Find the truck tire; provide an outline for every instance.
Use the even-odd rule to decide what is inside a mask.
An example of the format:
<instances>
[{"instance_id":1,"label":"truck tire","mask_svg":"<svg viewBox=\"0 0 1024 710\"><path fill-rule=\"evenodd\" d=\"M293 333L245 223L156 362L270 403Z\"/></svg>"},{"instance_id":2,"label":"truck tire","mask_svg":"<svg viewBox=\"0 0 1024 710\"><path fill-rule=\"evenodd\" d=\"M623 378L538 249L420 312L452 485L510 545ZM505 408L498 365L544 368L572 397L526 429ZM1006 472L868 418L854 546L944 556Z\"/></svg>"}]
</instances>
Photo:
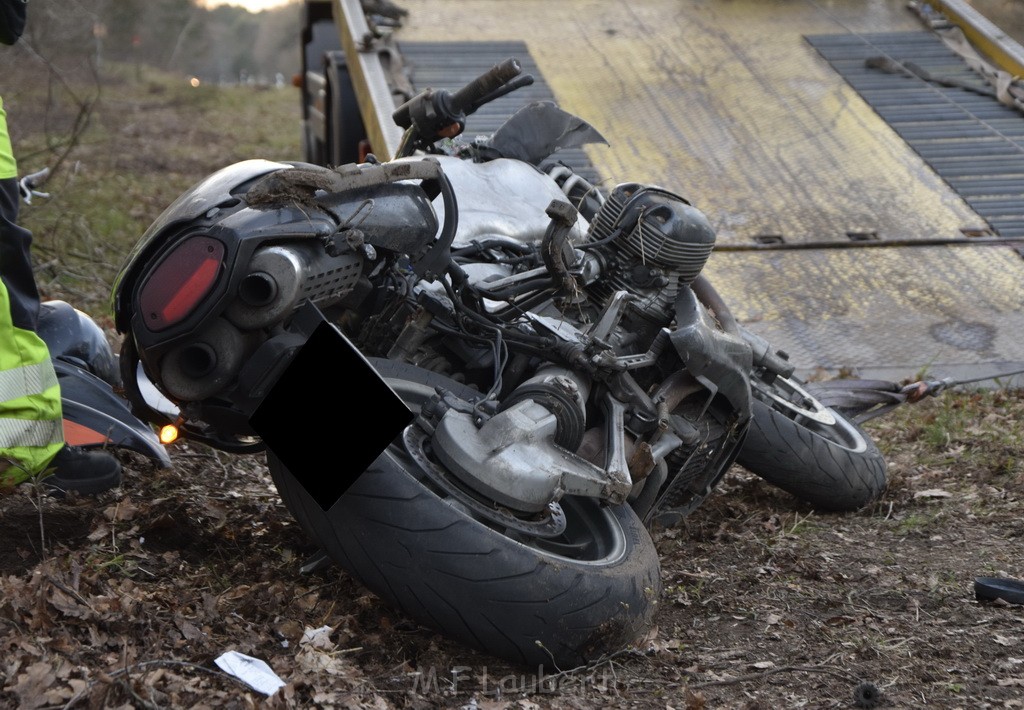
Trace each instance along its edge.
<instances>
[{"instance_id":1,"label":"truck tire","mask_svg":"<svg viewBox=\"0 0 1024 710\"><path fill-rule=\"evenodd\" d=\"M329 167L358 162L360 158L360 144L366 137L366 131L362 120L354 87L344 53L340 51L330 51L325 56L327 127L327 143L326 150Z\"/></svg>"}]
</instances>

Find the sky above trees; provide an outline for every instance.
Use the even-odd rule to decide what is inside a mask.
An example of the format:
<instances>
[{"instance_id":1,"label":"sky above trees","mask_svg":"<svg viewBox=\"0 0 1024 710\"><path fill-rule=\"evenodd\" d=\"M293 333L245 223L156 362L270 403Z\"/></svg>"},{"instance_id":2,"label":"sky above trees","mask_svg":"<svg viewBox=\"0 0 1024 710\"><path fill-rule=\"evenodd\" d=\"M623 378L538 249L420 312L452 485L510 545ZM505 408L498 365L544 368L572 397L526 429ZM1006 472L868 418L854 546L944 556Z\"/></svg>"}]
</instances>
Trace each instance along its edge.
<instances>
[{"instance_id":1,"label":"sky above trees","mask_svg":"<svg viewBox=\"0 0 1024 710\"><path fill-rule=\"evenodd\" d=\"M276 81L300 71L300 43L301 3L294 1L278 8L255 13L234 5L202 6L195 0L80 0L72 4L62 0L32 0L25 39L32 49L49 60L60 62L63 57L73 64L86 59L101 66L105 62L128 62L199 77L203 82ZM250 0L254 2L268 2L272 0Z\"/></svg>"}]
</instances>

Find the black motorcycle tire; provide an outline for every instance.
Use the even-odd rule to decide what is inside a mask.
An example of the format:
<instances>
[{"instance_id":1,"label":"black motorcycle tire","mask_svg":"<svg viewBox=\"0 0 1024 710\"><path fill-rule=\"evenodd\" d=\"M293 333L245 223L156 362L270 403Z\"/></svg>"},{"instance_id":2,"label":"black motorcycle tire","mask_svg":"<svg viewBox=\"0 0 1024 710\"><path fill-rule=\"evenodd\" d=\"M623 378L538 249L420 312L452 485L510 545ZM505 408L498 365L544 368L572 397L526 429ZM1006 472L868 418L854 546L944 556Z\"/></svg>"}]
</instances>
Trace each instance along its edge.
<instances>
[{"instance_id":1,"label":"black motorcycle tire","mask_svg":"<svg viewBox=\"0 0 1024 710\"><path fill-rule=\"evenodd\" d=\"M622 649L651 627L661 590L659 560L650 534L628 505L606 506L590 499L567 497L561 501L568 521L564 548L543 549L519 532L516 539L470 515L467 508L434 489L397 439L352 485L338 503L325 512L272 453L268 453L269 470L288 510L329 557L375 594L416 621L483 652L529 668L571 669ZM476 392L442 375L402 363L373 359L372 364L414 411L439 386L463 395Z\"/></svg>"},{"instance_id":2,"label":"black motorcycle tire","mask_svg":"<svg viewBox=\"0 0 1024 710\"><path fill-rule=\"evenodd\" d=\"M789 493L819 510L827 512L853 512L861 509L878 498L885 490L887 483L887 466L883 455L868 434L857 424L833 409L826 410L834 420L834 424L824 424L780 406L766 393L773 387L755 380L752 420L736 462L773 485ZM801 384L799 380L779 378L780 381Z\"/></svg>"}]
</instances>

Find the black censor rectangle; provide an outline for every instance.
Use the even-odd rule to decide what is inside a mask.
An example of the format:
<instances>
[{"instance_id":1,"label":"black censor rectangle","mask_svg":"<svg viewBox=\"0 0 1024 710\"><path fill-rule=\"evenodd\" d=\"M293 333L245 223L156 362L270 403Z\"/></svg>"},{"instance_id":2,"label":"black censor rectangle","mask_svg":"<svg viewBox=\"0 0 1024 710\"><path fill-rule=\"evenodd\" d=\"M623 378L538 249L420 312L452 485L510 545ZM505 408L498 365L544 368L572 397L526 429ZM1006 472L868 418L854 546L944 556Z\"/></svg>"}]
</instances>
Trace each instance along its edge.
<instances>
[{"instance_id":1,"label":"black censor rectangle","mask_svg":"<svg viewBox=\"0 0 1024 710\"><path fill-rule=\"evenodd\" d=\"M372 365L344 335L330 323L321 322L250 417L250 426L324 511L329 510L364 471L411 422L414 416Z\"/></svg>"}]
</instances>

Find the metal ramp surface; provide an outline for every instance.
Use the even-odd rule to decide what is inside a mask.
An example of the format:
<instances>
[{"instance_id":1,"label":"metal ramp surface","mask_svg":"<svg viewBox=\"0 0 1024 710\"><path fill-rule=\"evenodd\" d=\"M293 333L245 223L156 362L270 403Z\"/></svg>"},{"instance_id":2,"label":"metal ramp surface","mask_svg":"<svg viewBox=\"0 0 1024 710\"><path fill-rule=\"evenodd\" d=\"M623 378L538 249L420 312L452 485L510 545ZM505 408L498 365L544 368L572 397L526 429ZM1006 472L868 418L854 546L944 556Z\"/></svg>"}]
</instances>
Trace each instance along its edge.
<instances>
[{"instance_id":1,"label":"metal ramp surface","mask_svg":"<svg viewBox=\"0 0 1024 710\"><path fill-rule=\"evenodd\" d=\"M1007 201L970 192L1002 177L977 174L943 178L937 166L960 161L947 137L914 148L908 141L935 128L914 122L914 103L905 109L907 121L888 123L807 40L828 35L847 39L897 32L930 43L935 39L901 1L843 0L838 3L676 0L639 0L630 3L524 0L421 0L398 35L403 46L429 41L434 58L418 57L418 72L434 61L440 74L421 74L416 84L452 88L442 75L458 63L444 48L460 42L521 42L559 106L590 121L611 145L586 147L586 154L607 187L626 180L654 183L684 195L710 216L720 243L705 270L743 323L789 353L801 374L828 377L843 373L892 379L915 376L921 369L938 376L967 377L1024 367L1024 259L1010 246L933 246L936 240L964 239L991 226L1009 235L1008 214L977 211ZM859 239L913 246L875 248ZM979 128L968 120L960 126L965 133ZM988 123L1004 120L980 114Z\"/></svg>"},{"instance_id":2,"label":"metal ramp surface","mask_svg":"<svg viewBox=\"0 0 1024 710\"><path fill-rule=\"evenodd\" d=\"M1024 114L997 101L992 87L966 65L936 34L917 32L810 36L806 39L858 93L989 225L998 236L1024 237ZM903 73L890 64L888 70L878 68L876 58L910 67Z\"/></svg>"}]
</instances>

